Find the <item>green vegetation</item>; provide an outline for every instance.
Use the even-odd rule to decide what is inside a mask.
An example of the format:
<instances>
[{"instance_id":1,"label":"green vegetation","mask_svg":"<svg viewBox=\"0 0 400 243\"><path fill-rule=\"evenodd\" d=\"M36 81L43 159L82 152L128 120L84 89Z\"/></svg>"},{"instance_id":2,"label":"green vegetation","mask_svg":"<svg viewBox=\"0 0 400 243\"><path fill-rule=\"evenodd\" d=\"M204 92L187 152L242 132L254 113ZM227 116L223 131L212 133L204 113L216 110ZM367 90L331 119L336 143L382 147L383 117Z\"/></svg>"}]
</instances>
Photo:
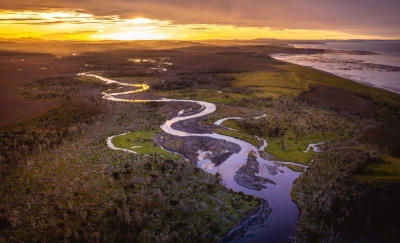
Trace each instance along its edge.
<instances>
[{"instance_id":1,"label":"green vegetation","mask_svg":"<svg viewBox=\"0 0 400 243\"><path fill-rule=\"evenodd\" d=\"M71 242L120 241L161 242L214 242L238 223L245 211L252 209L260 203L260 199L226 190L220 183L220 178L206 173L180 158L170 159L170 154L162 150L149 141L157 131L156 128L166 119L157 113L161 104L145 104L115 103L102 100L100 94L106 87L94 79L68 76L42 79L27 84L24 89L25 97L38 98L56 97L65 101L64 105L35 118L16 124L1 131L1 142L0 235L0 242L48 242L58 241ZM110 150L105 143L107 137L133 130L137 131L115 138L115 142L129 147L136 140L148 156L138 155Z\"/></svg>"},{"instance_id":2,"label":"green vegetation","mask_svg":"<svg viewBox=\"0 0 400 243\"><path fill-rule=\"evenodd\" d=\"M361 124L372 122L367 119L363 119L361 123L351 120L347 117L336 112L327 110L313 106L301 100L297 99L280 98L275 100L264 103L267 116L256 120L252 119L242 120L236 122L242 127L241 131L247 131L247 133L260 136L267 140L268 144L266 151L271 154L277 159L284 161L290 161L304 164L308 164L311 159L315 158L316 154L312 151L305 153L303 152L309 144L348 138L352 137L358 131ZM246 104L258 104L258 99L246 100Z\"/></svg>"},{"instance_id":3,"label":"green vegetation","mask_svg":"<svg viewBox=\"0 0 400 243\"><path fill-rule=\"evenodd\" d=\"M240 139L249 143L255 146L259 146L260 144L260 140L258 140L255 136L244 133L238 131L234 131L225 129L214 129L214 132L224 135L225 135Z\"/></svg>"},{"instance_id":4,"label":"green vegetation","mask_svg":"<svg viewBox=\"0 0 400 243\"><path fill-rule=\"evenodd\" d=\"M200 100L217 104L231 104L234 100L239 99L240 99L247 96L245 96L240 94L230 93L221 93L214 90L206 89L180 89L182 90L164 91L156 91L155 93L163 97L179 99L181 99Z\"/></svg>"},{"instance_id":5,"label":"green vegetation","mask_svg":"<svg viewBox=\"0 0 400 243\"><path fill-rule=\"evenodd\" d=\"M202 121L207 124L209 125L213 125L217 120L229 117L254 117L259 116L262 114L259 109L251 108L243 106L220 105L219 105L217 105L217 108L215 112L206 116ZM227 124L227 126L245 132L242 128L237 125L237 121L233 120L227 120L223 122L223 125ZM235 127L231 127L231 125L233 126Z\"/></svg>"},{"instance_id":6,"label":"green vegetation","mask_svg":"<svg viewBox=\"0 0 400 243\"><path fill-rule=\"evenodd\" d=\"M291 140L287 140L278 138L268 138L268 145L265 151L274 156L274 158L280 161L288 161L295 162L307 165L312 159L316 157L317 154L311 149L307 152L304 152L308 144L300 144Z\"/></svg>"},{"instance_id":7,"label":"green vegetation","mask_svg":"<svg viewBox=\"0 0 400 243\"><path fill-rule=\"evenodd\" d=\"M154 83L158 81L157 77L122 77L117 77L113 76L112 79L115 80L125 83L130 83L134 84L143 83L150 83L148 84Z\"/></svg>"},{"instance_id":8,"label":"green vegetation","mask_svg":"<svg viewBox=\"0 0 400 243\"><path fill-rule=\"evenodd\" d=\"M334 242L375 241L377 236L384 242L391 242L398 237L397 225L388 222L397 222L399 217L397 206L400 200L398 192L400 188L399 135L398 130L400 96L390 92L362 85L324 72L289 64L274 65L283 72L261 72L232 74L235 79L233 85L257 91L244 98L235 100L232 105L262 109L268 116L259 120L248 119L227 122L223 125L238 129L241 133L260 136L266 139L268 143L266 151L278 160L295 162L306 164L313 160L309 168L296 182L291 194L300 207L302 216L299 222L296 240L300 242ZM374 104L376 108L375 113L359 113L341 108L332 108L328 105L311 102L304 98L303 94L311 88L320 85L325 85L351 91L357 96ZM304 153L308 144L324 142L321 154L311 151ZM331 100L331 105L342 100ZM291 168L296 171L301 168Z\"/></svg>"},{"instance_id":9,"label":"green vegetation","mask_svg":"<svg viewBox=\"0 0 400 243\"><path fill-rule=\"evenodd\" d=\"M237 120L233 119L228 119L230 120L226 120L222 122L222 124L223 126L243 132L244 131L240 125L238 124Z\"/></svg>"},{"instance_id":10,"label":"green vegetation","mask_svg":"<svg viewBox=\"0 0 400 243\"><path fill-rule=\"evenodd\" d=\"M54 149L37 156L28 157L12 174L2 177L0 207L1 211L0 215L1 229L0 241L6 242L15 241L50 241L59 240L72 242L83 241L116 241L165 242L188 241L215 242L217 238L230 230L240 218L244 211L254 208L261 201L253 197L227 191L220 183L220 179L216 176L208 174L182 159L174 161L156 155L144 156L110 150L105 144L105 140L108 135L120 132L118 126L109 126L110 122L119 121L124 115L122 109L120 114L104 120L98 125L89 127L85 132L85 136L79 137ZM129 112L137 115L138 109ZM143 104L140 108L146 108Z\"/></svg>"},{"instance_id":11,"label":"green vegetation","mask_svg":"<svg viewBox=\"0 0 400 243\"><path fill-rule=\"evenodd\" d=\"M154 139L155 135L162 131L159 129L155 130L145 131L138 131L126 133L127 134L117 136L112 139L112 142L116 147L126 149L142 154L150 155L157 154L161 155L167 158L177 159L181 157L179 155L170 153L164 150L158 146L154 143Z\"/></svg>"},{"instance_id":12,"label":"green vegetation","mask_svg":"<svg viewBox=\"0 0 400 243\"><path fill-rule=\"evenodd\" d=\"M66 75L64 76L48 77L40 79L30 81L24 84L24 86L22 90L22 94L26 97L35 99L42 98L58 98L69 101L72 100L78 101L87 100L81 96L86 95L93 95L95 91L104 90L106 86L94 78L90 77L86 77L73 75Z\"/></svg>"},{"instance_id":13,"label":"green vegetation","mask_svg":"<svg viewBox=\"0 0 400 243\"><path fill-rule=\"evenodd\" d=\"M230 82L232 81L232 77L225 75L229 71L227 70L215 68L214 69L206 68L189 68L185 69L177 69L172 72L170 72L166 78L152 85L152 90L157 91L162 91L179 90L191 88L198 88L217 89L224 88L230 86Z\"/></svg>"},{"instance_id":14,"label":"green vegetation","mask_svg":"<svg viewBox=\"0 0 400 243\"><path fill-rule=\"evenodd\" d=\"M0 130L0 173L10 173L8 168L16 165L22 159L31 154L36 154L60 144L63 140L83 132L87 126L95 122L95 117L101 114L103 109L106 109L105 104L98 95L101 91L105 89L105 86L99 83L83 82L77 81L77 77L65 76L59 76L52 78L45 78L32 81L27 83L23 89L23 93L26 97L33 98L57 98L64 101L60 106L41 115L28 120L19 122Z\"/></svg>"},{"instance_id":15,"label":"green vegetation","mask_svg":"<svg viewBox=\"0 0 400 243\"><path fill-rule=\"evenodd\" d=\"M392 103L399 105L400 103L400 98L398 94L388 91L368 86L339 77L325 72L319 71L314 69L293 64L286 64L284 65L275 66L278 68L288 72L291 72L303 82L309 85L326 85L343 89L351 91L355 93L370 97L374 100L378 101L382 101Z\"/></svg>"},{"instance_id":16,"label":"green vegetation","mask_svg":"<svg viewBox=\"0 0 400 243\"><path fill-rule=\"evenodd\" d=\"M256 137L255 136L250 134L246 131L241 128L237 121L238 120L226 120L224 121L223 121L222 125L229 128L237 130L237 131L230 130L224 129L214 129L214 132L225 135L237 138L247 142L257 147L258 146L262 145L262 141L261 141Z\"/></svg>"},{"instance_id":17,"label":"green vegetation","mask_svg":"<svg viewBox=\"0 0 400 243\"><path fill-rule=\"evenodd\" d=\"M303 136L298 136L289 129L283 136L279 138L273 137L267 137L268 141L268 145L265 150L269 153L273 155L277 159L283 161L289 161L296 162L307 165L310 161L316 157L317 155L312 148L305 152L309 144L334 141L342 139L349 137L342 134L336 133L329 131L314 131L316 133Z\"/></svg>"},{"instance_id":18,"label":"green vegetation","mask_svg":"<svg viewBox=\"0 0 400 243\"><path fill-rule=\"evenodd\" d=\"M230 74L234 79L233 86L240 87L247 87L256 92L253 95L257 97L268 97L277 98L281 96L288 96L292 97L300 93L308 90L312 86L325 85L339 88L351 91L362 96L371 98L377 101L400 104L400 99L398 95L392 92L364 85L324 72L293 64L283 63L281 64L272 66L281 71L275 72L260 72L240 73Z\"/></svg>"},{"instance_id":19,"label":"green vegetation","mask_svg":"<svg viewBox=\"0 0 400 243\"><path fill-rule=\"evenodd\" d=\"M400 158L398 158L386 155L381 155L379 160L375 161L367 165L361 172L354 177L359 181L367 183L377 184L391 182L400 183Z\"/></svg>"},{"instance_id":20,"label":"green vegetation","mask_svg":"<svg viewBox=\"0 0 400 243\"><path fill-rule=\"evenodd\" d=\"M296 73L290 72L253 72L251 73L240 73L232 75L235 79L233 83L234 86L243 87L251 87L252 91L253 90L259 91L254 93L254 96L259 97L268 97L277 98L283 95L288 96L292 96L304 91L308 90L308 86L309 82L304 82L304 80L298 77Z\"/></svg>"},{"instance_id":21,"label":"green vegetation","mask_svg":"<svg viewBox=\"0 0 400 243\"><path fill-rule=\"evenodd\" d=\"M254 208L261 200L224 190L219 177L207 174L192 164L155 146L153 139L165 118L159 114L160 103L137 104L108 102L101 99L100 93L106 89L97 79L66 75L30 81L23 88L23 95L30 98L56 98L63 101L63 105L38 117L14 125L0 131L0 242L106 241L171 242L214 242L238 223L244 211ZM219 104L216 112L203 119L209 126L220 118L238 116L246 119L225 121L223 125L237 130L215 129L216 132L235 137L259 146L256 135L268 140L266 151L278 160L310 164L308 170L296 181L291 194L298 204L302 213L296 238L297 242L372 242L376 239L389 242L399 239L400 166L399 153L400 95L366 86L316 70L259 57L264 71L248 72L218 68L183 68L175 66L167 72L147 71L154 64L146 63L135 64L126 60L142 53L136 50L132 52L124 51L111 56L111 66L108 59L110 53L91 53L83 60L98 70L105 70L104 75L126 82L146 82L152 85L149 93L171 98L202 100ZM371 113L361 113L324 104L306 98L306 91L316 90L322 85L347 90L376 107ZM115 146L132 150L146 155L139 155L110 150L104 142L108 136L129 132L112 140ZM324 142L321 153L303 152L309 144ZM240 53L229 58L242 62ZM268 116L256 120L251 118L264 113ZM299 166L289 165L292 170L303 171ZM175 140L177 146L184 140Z\"/></svg>"},{"instance_id":22,"label":"green vegetation","mask_svg":"<svg viewBox=\"0 0 400 243\"><path fill-rule=\"evenodd\" d=\"M398 192L400 188L398 171L394 170L395 164L389 165L378 156L374 147L366 146L352 140L331 143L327 146L323 146L323 150L314 161L306 172L297 180L292 191L292 195L302 210L302 216L299 222L298 238L299 242L319 242L323 241L346 242L352 242L356 239L371 241L377 236L385 242L389 242L397 237L399 211L397 210L400 197ZM367 229L374 229L373 231Z\"/></svg>"}]
</instances>

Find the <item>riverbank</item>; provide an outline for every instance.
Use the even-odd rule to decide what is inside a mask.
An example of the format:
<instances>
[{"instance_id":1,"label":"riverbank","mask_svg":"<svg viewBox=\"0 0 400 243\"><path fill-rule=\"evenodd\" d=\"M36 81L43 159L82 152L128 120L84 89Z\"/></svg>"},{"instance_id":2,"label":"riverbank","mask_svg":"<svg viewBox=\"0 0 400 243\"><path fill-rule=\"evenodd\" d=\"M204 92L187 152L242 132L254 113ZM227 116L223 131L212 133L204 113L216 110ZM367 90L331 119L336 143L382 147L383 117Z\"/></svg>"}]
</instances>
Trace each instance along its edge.
<instances>
[{"instance_id":1,"label":"riverbank","mask_svg":"<svg viewBox=\"0 0 400 243\"><path fill-rule=\"evenodd\" d=\"M93 107L102 104L102 113L82 130L61 144L22 158L1 177L0 221L1 241L52 241L61 239L69 242L107 240L121 242L135 240L142 242L153 242L158 241L173 242L179 240L213 242L233 228L244 212L258 205L260 201L254 197L228 191L221 185L218 177L205 173L192 164L180 159L173 160L157 155L144 156L110 150L105 142L107 137L113 134L139 129L150 130L157 128L164 118L156 113L159 107L151 104L131 104L123 103L115 104L98 99L94 99ZM86 93L89 100L100 96L98 94ZM47 116L50 120L55 117Z\"/></svg>"},{"instance_id":2,"label":"riverbank","mask_svg":"<svg viewBox=\"0 0 400 243\"><path fill-rule=\"evenodd\" d=\"M362 118L360 119L365 119L366 116L370 116L377 113L374 111L371 112L367 109L363 110L363 109L358 110L356 109L348 109L348 107L337 107L335 108L339 110L338 111L332 113L333 117L341 117L339 116L347 117L351 116L351 120L355 120L358 124L357 119ZM231 176L227 177L226 176L225 172L229 172L224 170L224 164L218 166L218 170L222 169L221 172L223 182L229 187L227 188L236 188L236 186L229 181L229 178L231 178ZM296 102L294 102L289 100L285 100L277 99L280 103L281 108L286 110L290 107L291 110L294 106L294 104L300 105L302 101L300 100ZM355 97L356 96L352 97L353 94L344 90L338 88L334 88L329 91L335 91L333 92L343 94L343 97L351 99ZM233 178L237 178L235 182L240 185L245 185L245 184L241 182L248 181L248 179L242 180L245 176L246 173L241 173L241 175ZM172 121L170 122L167 121L167 123L169 128L166 128L166 131L172 131L177 135L182 135L186 133L179 132L175 130L170 128L173 123ZM354 128L348 127L352 133L345 135L350 137L354 136L360 132L362 132L362 129L357 131L357 128L355 131ZM301 97L303 98L303 99L319 103L321 103L321 108L326 106L327 105L322 103L324 102L310 100L310 98L305 95ZM363 125L359 123L358 126L362 125L361 128L366 125L367 127L369 126L373 126L374 124L373 120L370 121L366 120L368 122ZM255 187L248 185L244 187L248 187L249 191L245 190L246 193L255 193L251 191L255 189L253 188ZM315 97L315 93L320 94L324 90L322 89L314 89L313 91ZM215 167L216 169L215 165L210 167L209 168L207 164L206 171L210 171L211 168L211 174ZM369 101L364 98L360 98L358 103L368 102ZM285 146L281 137L282 150L286 150ZM175 121L187 119L186 118L181 118L177 119L173 118L172 120L177 120ZM284 215L277 214L280 219L285 219L285 217L281 217ZM274 107L277 112L280 109L276 110L276 105L280 104L279 103L275 103ZM278 132L277 135L279 137L283 136ZM273 226L277 224L272 224L271 223L271 228L275 228ZM283 230L282 226L279 226L278 229ZM186 123L186 127L190 127L191 125L187 124ZM282 209L279 207L275 207L277 210ZM272 199L272 205L274 205L274 201ZM259 190L263 189L258 187L259 188L255 191ZM330 100L330 102L335 102L334 100ZM268 170L271 175L271 171L270 169ZM241 142L237 141L237 143L241 144ZM272 181L272 185L276 182ZM303 103L300 107L305 105ZM292 138L287 139L290 141ZM240 168L241 164L240 165L240 166L235 168ZM356 113L353 116L352 113ZM234 157L234 154L232 154L232 157ZM202 112L200 108L200 113ZM193 125L194 123L190 123ZM313 126L315 127L315 123ZM200 151L202 150L198 150L196 151ZM257 159L261 159L259 158L257 157ZM255 175L256 171L254 171ZM204 111L207 110L206 108ZM265 182L262 183L265 184ZM287 125L287 120L286 123Z\"/></svg>"},{"instance_id":3,"label":"riverbank","mask_svg":"<svg viewBox=\"0 0 400 243\"><path fill-rule=\"evenodd\" d=\"M400 118L398 114L400 97L397 93L398 83L393 83L391 87L380 84L371 86L379 86L392 92L366 87L352 88L359 85L351 81L343 82L338 78L336 84L327 79L321 79L323 86L319 85L314 86L309 90L299 95L300 99L323 108L336 111L358 124L358 128L352 127L352 133L347 133L345 129L335 134L348 134L339 141L325 143L319 146L320 151L307 170L295 183L292 192L292 196L299 206L302 213L297 230L296 241L303 242L352 242L360 240L371 242L397 242L399 235L395 229L399 227L397 223L386 223L398 221L397 206L391 203L400 201L397 191L400 184L400 174L397 167L400 147L399 133L391 133L383 131L397 131ZM340 51L326 51L321 54L290 55L276 58L322 70L361 82L351 76L362 73L370 80L384 80L386 76L397 77L398 73L396 62L389 61L396 56L392 55L384 61L390 62L390 67L385 64L375 63L372 58L381 58L387 54L365 53L347 53ZM343 63L337 63L338 55L341 55ZM342 75L347 72L353 73L350 75ZM375 76L378 71L380 76ZM376 72L373 76L370 72Z\"/></svg>"},{"instance_id":4,"label":"riverbank","mask_svg":"<svg viewBox=\"0 0 400 243\"><path fill-rule=\"evenodd\" d=\"M243 192L248 195L255 195L268 200L274 209L271 215L271 221L267 228L260 226L261 231L252 237L257 237L261 234L268 235L269 241L275 241L282 242L288 240L294 232L298 214L297 206L291 201L289 193L293 182L298 176L300 172L292 171L286 167L284 163L277 164L272 161L264 159L260 154L265 147L256 147L240 139L207 131L207 126L201 125L199 119L216 111L216 105L208 102L192 100L166 99L166 98L151 100L137 100L134 95L136 91L126 91L104 95L103 98L111 101L140 103L144 102L163 103L183 103L182 107L188 107L187 103L192 104L188 110L179 108L179 112L163 123L160 127L164 132L153 139L164 149L181 155L185 158L197 163L198 167L221 179L221 183L227 188L239 192ZM138 146L134 146L130 149L117 148L113 142L117 139L128 139L131 134L125 133L107 140L110 148L116 150L120 149L126 152L135 151ZM79 74L81 75L93 77L113 84L136 87L136 85L123 83L90 73ZM260 116L253 119L259 119L266 116ZM274 231L279 228L279 233ZM126 97L129 93L133 95ZM280 205L276 204L279 200ZM270 184L267 188L266 184Z\"/></svg>"},{"instance_id":5,"label":"riverbank","mask_svg":"<svg viewBox=\"0 0 400 243\"><path fill-rule=\"evenodd\" d=\"M26 151L10 163L2 163L0 211L0 234L6 241L51 240L73 241L98 239L104 236L113 241L178 241L214 241L235 227L244 211L255 207L259 203L253 197L231 192L220 185L223 180L226 187L248 194L267 198L272 209L267 218L269 231L260 232L256 227L252 240L263 242L273 239L287 240L287 235L277 236L273 234L296 230L299 211L291 196L297 201L302 212L296 235L298 240L309 239L342 242L348 239L362 238L366 231L358 222L368 222L367 230L374 233L382 219L374 217L383 211L378 199L383 195L386 212L397 212L396 183L399 183L398 164L398 135L392 131L398 130L400 96L393 93L363 85L315 70L274 60L267 55L289 47L261 46L221 48L213 47L188 49L170 52L164 51L130 51L103 53L89 53L77 58L90 66L82 66L83 71L102 70L102 76L128 83L146 83L151 87L139 98L155 100L165 97L171 100L167 106L160 102L137 103L111 102L100 97L128 90L113 86L109 91L92 77L75 77L77 82L87 84L71 90L63 78L50 77L28 86L23 92L39 95L30 98L38 98L48 95L59 95L71 104L78 98L83 106L72 106L73 110L59 109L27 123L33 126L21 126L16 130L7 130L1 141L2 161L13 151ZM180 145L191 144L193 160L202 159L198 164L173 158L161 153L154 141L159 125L179 115L181 120L179 125L166 124L166 128L185 133L201 133L199 138L183 138L179 144L170 137L171 146L178 151L183 151ZM227 163L229 155L211 144L219 140L204 141L206 135L220 130L229 131L221 139L242 145L239 152L232 147L232 164ZM118 141L128 149L137 150L140 145L146 155L136 155L107 149L107 137L128 133ZM128 61L137 57L162 60L167 54L172 64L167 71L147 70L154 64ZM197 100L215 104L215 112L193 120L185 120L203 108L194 102L177 102L176 99ZM390 242L390 236L380 229L375 235ZM86 113L84 107L96 108L100 113ZM318 144L319 151L307 150L310 144ZM336 202L337 210L325 206L327 202ZM213 153L222 155L220 160L210 161ZM359 220L360 216L376 218L376 221ZM116 98L129 98L138 94L123 94ZM306 173L298 178L292 191L293 182L306 167ZM241 120L220 120L228 117L241 117ZM255 142L234 140L253 137ZM362 203L360 207L345 209L348 204L358 205ZM199 167L203 168L216 175L204 174ZM57 122L64 117L68 117L68 123ZM348 101L362 106L346 106ZM301 168L287 161L302 163ZM230 60L220 65L215 60ZM265 183L263 178L269 179L275 183ZM218 172L229 172L228 178Z\"/></svg>"}]
</instances>

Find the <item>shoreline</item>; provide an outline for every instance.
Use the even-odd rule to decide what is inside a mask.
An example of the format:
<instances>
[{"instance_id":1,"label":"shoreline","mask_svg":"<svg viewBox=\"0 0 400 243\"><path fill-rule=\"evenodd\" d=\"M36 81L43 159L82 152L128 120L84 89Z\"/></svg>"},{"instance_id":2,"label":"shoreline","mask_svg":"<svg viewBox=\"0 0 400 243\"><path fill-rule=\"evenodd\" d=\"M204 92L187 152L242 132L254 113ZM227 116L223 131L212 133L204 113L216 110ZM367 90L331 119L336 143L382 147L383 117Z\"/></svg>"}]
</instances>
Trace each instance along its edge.
<instances>
[{"instance_id":1,"label":"shoreline","mask_svg":"<svg viewBox=\"0 0 400 243\"><path fill-rule=\"evenodd\" d=\"M293 235L296 229L298 218L300 214L299 208L290 195L290 191L293 185L293 181L302 173L293 171L284 164L277 164L272 161L263 159L259 153L260 149L245 141L232 137L215 133L199 133L199 131L187 132L174 128L174 124L192 119L196 119L215 112L216 108L215 104L203 101L170 99L165 98L158 100L149 100L146 102L188 102L192 104L197 104L197 109L194 114L187 116L181 116L185 111L179 108L177 115L164 122L160 127L165 133L155 142L164 148L182 155L190 160L197 160L197 164L200 165L198 159L182 154L183 151L175 151L175 149L167 148L163 143L164 137L176 137L186 141L193 140L193 144L198 144L197 139L204 140L199 143L204 147L207 142L225 148L223 153L211 159L216 159L210 169L209 167L197 166L208 173L216 175L219 174L225 188L252 196L257 196L268 201L268 207L273 208L273 213L267 213L269 223L268 227L260 226L260 222L264 222L265 215L255 223L251 223L257 230L249 233L245 227L246 236L256 237L254 242L260 242L259 239L263 237L267 237L276 242L283 242ZM122 102L145 102L144 100L126 99L120 99L113 97L119 95L117 93L107 95L103 95L103 99ZM88 75L110 83L115 83L120 84L120 82L92 74L83 73L82 75ZM193 150L192 154L196 154L199 149L207 151L214 149L206 146L206 148L199 147ZM253 169L257 164L260 169ZM213 141L226 141L221 143ZM111 148L116 147L112 144ZM214 150L212 154L217 153ZM254 157L250 156L252 153ZM275 171L273 174L271 170Z\"/></svg>"},{"instance_id":2,"label":"shoreline","mask_svg":"<svg viewBox=\"0 0 400 243\"><path fill-rule=\"evenodd\" d=\"M320 42L312 43L314 42L304 43L296 43L292 42L287 44L294 48L307 49L317 49L338 51L351 52L361 52L379 54L400 55L400 48L393 48L393 46L390 48L380 45L375 44L391 44L398 45L400 44L400 40L361 40L357 41L347 40L325 40L324 42ZM355 43L358 46L354 46Z\"/></svg>"},{"instance_id":3,"label":"shoreline","mask_svg":"<svg viewBox=\"0 0 400 243\"><path fill-rule=\"evenodd\" d=\"M396 94L400 94L400 88L399 86L399 91L394 91L396 90L386 88L381 86L377 86L377 85L372 83L363 81L359 81L355 79L352 79L348 77L342 76L339 74L326 70L318 68L314 66L311 66L285 60L280 60L282 59L277 58L277 55L284 55L289 56L300 55L301 54L296 53L275 53L268 55L272 58L277 61L288 63L306 68L308 68L322 72L331 75L348 80L349 81L373 88L390 92ZM302 56L303 55L307 55L309 56L319 54L326 54L325 52L317 53L309 52L311 53L301 53ZM331 49L320 49L324 51L328 51ZM389 53L382 53L386 55ZM395 54L399 55L400 58L400 54ZM297 49L301 49L303 48L299 48ZM307 50L306 48L303 49ZM315 49L310 49L313 50Z\"/></svg>"}]
</instances>

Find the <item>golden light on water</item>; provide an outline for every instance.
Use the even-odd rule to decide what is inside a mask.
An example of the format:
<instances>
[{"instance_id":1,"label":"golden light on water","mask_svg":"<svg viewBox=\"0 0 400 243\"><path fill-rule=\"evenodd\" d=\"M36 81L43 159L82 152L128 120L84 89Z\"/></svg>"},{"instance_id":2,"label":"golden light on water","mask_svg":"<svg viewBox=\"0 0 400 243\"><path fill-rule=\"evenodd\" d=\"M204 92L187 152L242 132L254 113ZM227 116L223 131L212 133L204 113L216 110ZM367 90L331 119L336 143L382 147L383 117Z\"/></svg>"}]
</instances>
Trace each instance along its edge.
<instances>
[{"instance_id":1,"label":"golden light on water","mask_svg":"<svg viewBox=\"0 0 400 243\"><path fill-rule=\"evenodd\" d=\"M178 40L230 39L248 39L265 38L288 39L340 39L363 38L374 38L374 36L367 36L351 35L346 33L326 30L288 29L273 29L266 27L261 27L207 24L176 24L172 21L168 20L162 20L139 17L123 19L118 16L96 16L92 14L73 11L24 11L20 12L6 11L0 12L0 35L4 38L26 38L30 37L51 40L89 40L93 41L100 40L161 40L165 39Z\"/></svg>"}]
</instances>

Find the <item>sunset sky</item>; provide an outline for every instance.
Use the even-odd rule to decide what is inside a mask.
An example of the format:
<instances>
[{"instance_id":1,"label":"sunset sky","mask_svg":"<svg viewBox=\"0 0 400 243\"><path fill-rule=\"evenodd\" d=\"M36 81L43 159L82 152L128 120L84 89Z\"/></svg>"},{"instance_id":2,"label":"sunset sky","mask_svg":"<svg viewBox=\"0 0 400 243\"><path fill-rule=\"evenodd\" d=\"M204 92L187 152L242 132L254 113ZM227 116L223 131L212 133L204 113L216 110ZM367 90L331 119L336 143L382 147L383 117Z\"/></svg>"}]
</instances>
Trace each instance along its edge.
<instances>
[{"instance_id":1,"label":"sunset sky","mask_svg":"<svg viewBox=\"0 0 400 243\"><path fill-rule=\"evenodd\" d=\"M400 39L400 0L392 0L256 0L170 0L166 1L158 0L47 0L1 0L0 5L0 38L26 38L30 37L53 40L146 40L162 39L185 40L220 39L246 39L265 38L288 39Z\"/></svg>"}]
</instances>

